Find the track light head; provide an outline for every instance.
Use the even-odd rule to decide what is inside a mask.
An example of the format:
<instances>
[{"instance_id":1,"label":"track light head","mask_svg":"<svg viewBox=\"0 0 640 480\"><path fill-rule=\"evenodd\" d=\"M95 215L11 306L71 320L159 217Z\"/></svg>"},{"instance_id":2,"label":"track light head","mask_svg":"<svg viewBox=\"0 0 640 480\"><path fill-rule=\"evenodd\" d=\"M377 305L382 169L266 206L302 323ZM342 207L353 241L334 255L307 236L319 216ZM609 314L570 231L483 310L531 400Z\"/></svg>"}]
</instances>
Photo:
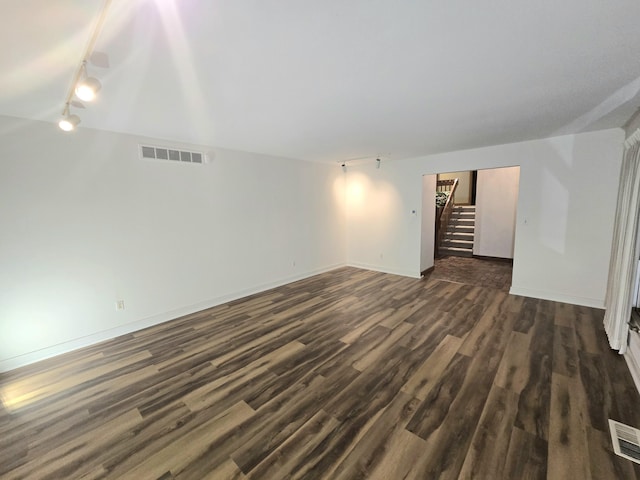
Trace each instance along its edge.
<instances>
[{"instance_id":1,"label":"track light head","mask_svg":"<svg viewBox=\"0 0 640 480\"><path fill-rule=\"evenodd\" d=\"M80 69L79 78L74 90L75 94L80 100L87 101L93 101L96 97L97 93L101 88L101 83L96 78L88 76L86 66L86 60L84 60Z\"/></svg>"},{"instance_id":2,"label":"track light head","mask_svg":"<svg viewBox=\"0 0 640 480\"><path fill-rule=\"evenodd\" d=\"M74 114L69 114L69 107L67 103L63 112L63 117L59 120L58 125L60 129L66 132L73 131L77 126L80 122L80 117Z\"/></svg>"},{"instance_id":3,"label":"track light head","mask_svg":"<svg viewBox=\"0 0 640 480\"><path fill-rule=\"evenodd\" d=\"M73 131L77 126L80 122L80 118L77 115L73 114L72 115L68 115L64 117L60 120L58 124L60 129L67 132L69 131Z\"/></svg>"},{"instance_id":4,"label":"track light head","mask_svg":"<svg viewBox=\"0 0 640 480\"><path fill-rule=\"evenodd\" d=\"M75 90L75 94L80 100L87 101L93 101L96 97L97 93L101 88L101 84L96 78L92 77L85 77L84 79L80 80L76 86Z\"/></svg>"}]
</instances>

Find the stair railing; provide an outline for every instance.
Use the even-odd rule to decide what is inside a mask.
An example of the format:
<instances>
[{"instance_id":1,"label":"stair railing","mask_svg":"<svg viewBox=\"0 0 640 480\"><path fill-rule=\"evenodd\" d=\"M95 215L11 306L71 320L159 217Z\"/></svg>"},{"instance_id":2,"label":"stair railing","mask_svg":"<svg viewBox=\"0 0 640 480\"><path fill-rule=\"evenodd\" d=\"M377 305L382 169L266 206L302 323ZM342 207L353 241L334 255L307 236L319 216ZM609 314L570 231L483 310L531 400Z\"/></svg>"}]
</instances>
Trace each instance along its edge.
<instances>
[{"instance_id":1,"label":"stair railing","mask_svg":"<svg viewBox=\"0 0 640 480\"><path fill-rule=\"evenodd\" d=\"M437 209L435 228L435 253L438 257L440 247L452 213L454 205L454 194L458 184L458 178L451 180L438 180L437 183L436 191L444 191L449 193L444 207Z\"/></svg>"}]
</instances>

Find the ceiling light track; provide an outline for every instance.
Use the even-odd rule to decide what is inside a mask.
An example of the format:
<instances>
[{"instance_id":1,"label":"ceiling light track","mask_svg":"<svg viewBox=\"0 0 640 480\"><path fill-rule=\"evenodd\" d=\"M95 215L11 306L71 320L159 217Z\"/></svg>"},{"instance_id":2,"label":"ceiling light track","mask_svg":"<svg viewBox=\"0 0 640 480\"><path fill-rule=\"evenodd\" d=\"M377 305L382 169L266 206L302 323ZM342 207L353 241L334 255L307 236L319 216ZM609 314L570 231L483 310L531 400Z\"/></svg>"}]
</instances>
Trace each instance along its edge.
<instances>
[{"instance_id":1,"label":"ceiling light track","mask_svg":"<svg viewBox=\"0 0 640 480\"><path fill-rule=\"evenodd\" d=\"M65 100L64 108L62 113L62 117L58 123L61 130L66 131L73 131L80 122L80 118L76 115L70 113L70 106L74 105L74 96L83 101L89 102L94 100L98 92L101 88L101 84L99 80L88 75L87 70L87 63L92 54L101 31L106 19L108 10L113 0L105 0L93 29L88 43L81 61L73 77L72 82Z\"/></svg>"},{"instance_id":2,"label":"ceiling light track","mask_svg":"<svg viewBox=\"0 0 640 480\"><path fill-rule=\"evenodd\" d=\"M381 168L382 160L391 160L391 154L389 153L387 154L382 154L371 156L372 155L367 156L359 157L343 160L338 160L337 163L339 163L345 172L348 165L358 165L362 164L375 162L377 170Z\"/></svg>"}]
</instances>

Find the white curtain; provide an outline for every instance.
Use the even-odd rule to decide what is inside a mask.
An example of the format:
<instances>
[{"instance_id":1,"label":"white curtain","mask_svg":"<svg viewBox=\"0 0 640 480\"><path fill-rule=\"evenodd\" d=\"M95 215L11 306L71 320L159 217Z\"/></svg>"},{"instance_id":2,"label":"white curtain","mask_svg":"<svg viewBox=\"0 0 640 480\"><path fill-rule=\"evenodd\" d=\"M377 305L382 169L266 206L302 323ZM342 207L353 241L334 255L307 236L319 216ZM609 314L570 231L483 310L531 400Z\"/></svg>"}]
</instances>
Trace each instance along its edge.
<instances>
[{"instance_id":1,"label":"white curtain","mask_svg":"<svg viewBox=\"0 0 640 480\"><path fill-rule=\"evenodd\" d=\"M638 221L638 215L640 208L640 128L626 140L622 164L617 202L616 214L608 281L605 303L606 310L604 320L605 329L611 348L617 350L622 354L627 350L628 324L630 319L635 282L636 265L638 261L638 243L637 239Z\"/></svg>"}]
</instances>

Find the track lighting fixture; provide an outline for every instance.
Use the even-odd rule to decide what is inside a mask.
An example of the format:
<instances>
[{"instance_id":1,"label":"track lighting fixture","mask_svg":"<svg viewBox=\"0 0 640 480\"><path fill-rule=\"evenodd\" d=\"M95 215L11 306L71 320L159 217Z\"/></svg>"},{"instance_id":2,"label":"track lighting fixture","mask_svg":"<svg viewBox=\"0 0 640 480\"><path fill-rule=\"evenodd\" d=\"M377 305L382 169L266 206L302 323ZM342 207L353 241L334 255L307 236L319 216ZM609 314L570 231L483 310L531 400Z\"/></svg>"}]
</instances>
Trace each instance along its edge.
<instances>
[{"instance_id":1,"label":"track lighting fixture","mask_svg":"<svg viewBox=\"0 0 640 480\"><path fill-rule=\"evenodd\" d=\"M104 0L104 2L96 23L94 27L81 64L75 74L66 98L63 116L58 123L59 128L64 131L73 131L80 122L80 118L74 114L70 114L69 105L83 107L80 103L73 100L74 94L79 100L90 102L96 98L97 92L101 89L101 85L100 81L93 77L89 77L87 71L87 62L90 58L94 65L108 68L108 60L105 53L97 52L93 52L94 48L103 25L107 16L107 12L112 0Z\"/></svg>"},{"instance_id":2,"label":"track lighting fixture","mask_svg":"<svg viewBox=\"0 0 640 480\"><path fill-rule=\"evenodd\" d=\"M61 130L68 132L74 130L80 122L80 118L74 114L70 114L69 110L69 106L67 103L63 112L63 117L59 120L58 125Z\"/></svg>"},{"instance_id":3,"label":"track lighting fixture","mask_svg":"<svg viewBox=\"0 0 640 480\"><path fill-rule=\"evenodd\" d=\"M352 158L345 160L338 160L338 163L342 166L343 171L347 172L347 167L353 165L358 165L371 162L375 160L376 169L381 169L381 163L383 158L386 160L390 158L390 154L384 154L386 155L375 156L377 157L369 156L365 156Z\"/></svg>"},{"instance_id":4,"label":"track lighting fixture","mask_svg":"<svg viewBox=\"0 0 640 480\"><path fill-rule=\"evenodd\" d=\"M94 100L101 87L101 83L96 78L88 76L86 68L86 60L84 60L81 69L80 78L75 87L75 95L81 100L90 102Z\"/></svg>"}]
</instances>

